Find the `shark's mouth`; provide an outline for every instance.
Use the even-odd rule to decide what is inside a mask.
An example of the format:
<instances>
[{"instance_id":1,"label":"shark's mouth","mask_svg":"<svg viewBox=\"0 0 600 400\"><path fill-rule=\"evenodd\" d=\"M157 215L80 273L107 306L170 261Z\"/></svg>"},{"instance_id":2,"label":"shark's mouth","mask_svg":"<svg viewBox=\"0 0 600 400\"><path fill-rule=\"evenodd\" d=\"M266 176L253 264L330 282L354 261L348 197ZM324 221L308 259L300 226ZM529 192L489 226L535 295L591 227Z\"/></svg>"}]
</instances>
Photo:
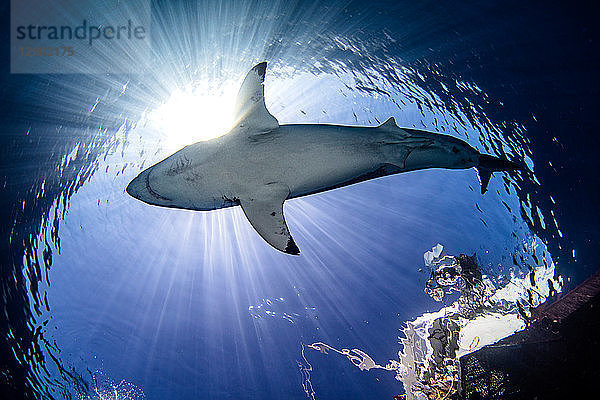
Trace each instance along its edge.
<instances>
[{"instance_id":1,"label":"shark's mouth","mask_svg":"<svg viewBox=\"0 0 600 400\"><path fill-rule=\"evenodd\" d=\"M145 177L145 185L148 192L150 194L157 199L160 200L172 201L172 200L161 195L155 192L151 187L149 181L149 177L150 173L147 173Z\"/></svg>"}]
</instances>

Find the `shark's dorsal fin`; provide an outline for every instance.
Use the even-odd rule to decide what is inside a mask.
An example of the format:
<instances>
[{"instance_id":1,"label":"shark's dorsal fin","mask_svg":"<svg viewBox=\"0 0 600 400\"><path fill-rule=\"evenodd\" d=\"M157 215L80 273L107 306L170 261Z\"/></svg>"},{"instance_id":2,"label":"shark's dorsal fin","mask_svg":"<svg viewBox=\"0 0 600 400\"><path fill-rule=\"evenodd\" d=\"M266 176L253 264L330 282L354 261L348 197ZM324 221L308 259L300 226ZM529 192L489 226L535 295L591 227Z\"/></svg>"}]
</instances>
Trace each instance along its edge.
<instances>
[{"instance_id":1,"label":"shark's dorsal fin","mask_svg":"<svg viewBox=\"0 0 600 400\"><path fill-rule=\"evenodd\" d=\"M237 96L234 111L234 120L238 128L250 128L257 133L263 133L266 131L278 128L279 124L276 118L270 114L266 107L264 99L264 87L263 83L265 77L267 62L262 62L251 69L246 76L241 86Z\"/></svg>"},{"instance_id":2,"label":"shark's dorsal fin","mask_svg":"<svg viewBox=\"0 0 600 400\"><path fill-rule=\"evenodd\" d=\"M283 214L283 203L290 194L289 186L275 182L264 185L251 193L240 198L240 204L246 216L253 227L260 235L267 242L276 249L288 254L298 255L300 252L291 236Z\"/></svg>"},{"instance_id":3,"label":"shark's dorsal fin","mask_svg":"<svg viewBox=\"0 0 600 400\"><path fill-rule=\"evenodd\" d=\"M398 128L394 117L393 116L389 118L388 118L384 123L379 126L379 128L387 129L392 128Z\"/></svg>"}]
</instances>

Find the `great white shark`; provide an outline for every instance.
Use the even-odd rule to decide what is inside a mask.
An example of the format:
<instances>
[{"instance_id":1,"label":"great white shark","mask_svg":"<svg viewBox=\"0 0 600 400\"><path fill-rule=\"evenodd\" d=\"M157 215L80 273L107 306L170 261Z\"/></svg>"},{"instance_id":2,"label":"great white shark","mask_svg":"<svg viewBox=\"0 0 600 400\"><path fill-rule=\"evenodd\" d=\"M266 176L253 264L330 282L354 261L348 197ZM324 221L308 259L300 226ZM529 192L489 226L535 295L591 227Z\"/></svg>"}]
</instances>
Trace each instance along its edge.
<instances>
[{"instance_id":1,"label":"great white shark","mask_svg":"<svg viewBox=\"0 0 600 400\"><path fill-rule=\"evenodd\" d=\"M296 255L300 252L291 235L283 215L283 204L285 200L321 192L388 175L429 168L464 169L474 167L478 170L482 195L486 190L492 171L520 169L518 165L513 162L489 155L481 154L467 143L452 136L420 130L398 127L393 117L377 127L330 125L322 124L293 124L281 125L265 106L263 85L267 64L262 62L251 69L245 78L237 96L235 108L235 125L228 133L218 138L189 145L140 173L126 188L128 194L151 205L192 210L207 211L239 205L254 228L263 239L276 249L288 254Z\"/></svg>"}]
</instances>

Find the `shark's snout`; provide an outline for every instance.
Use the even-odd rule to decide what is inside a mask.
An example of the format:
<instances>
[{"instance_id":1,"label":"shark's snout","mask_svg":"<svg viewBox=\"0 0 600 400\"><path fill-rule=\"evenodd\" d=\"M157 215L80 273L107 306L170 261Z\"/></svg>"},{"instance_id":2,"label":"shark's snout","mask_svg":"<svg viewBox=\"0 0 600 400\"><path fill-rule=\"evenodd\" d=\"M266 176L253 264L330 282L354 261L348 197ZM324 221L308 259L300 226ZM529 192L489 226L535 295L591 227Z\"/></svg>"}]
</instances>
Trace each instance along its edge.
<instances>
[{"instance_id":1,"label":"shark's snout","mask_svg":"<svg viewBox=\"0 0 600 400\"><path fill-rule=\"evenodd\" d=\"M144 174L142 173L132 180L127 186L125 190L131 196L137 199L142 200L142 193L147 192L145 185L145 178L141 176Z\"/></svg>"},{"instance_id":2,"label":"shark's snout","mask_svg":"<svg viewBox=\"0 0 600 400\"><path fill-rule=\"evenodd\" d=\"M133 197L149 204L158 205L169 205L172 200L169 198L159 193L151 186L150 179L150 174L153 168L151 168L142 172L127 185L126 192Z\"/></svg>"}]
</instances>

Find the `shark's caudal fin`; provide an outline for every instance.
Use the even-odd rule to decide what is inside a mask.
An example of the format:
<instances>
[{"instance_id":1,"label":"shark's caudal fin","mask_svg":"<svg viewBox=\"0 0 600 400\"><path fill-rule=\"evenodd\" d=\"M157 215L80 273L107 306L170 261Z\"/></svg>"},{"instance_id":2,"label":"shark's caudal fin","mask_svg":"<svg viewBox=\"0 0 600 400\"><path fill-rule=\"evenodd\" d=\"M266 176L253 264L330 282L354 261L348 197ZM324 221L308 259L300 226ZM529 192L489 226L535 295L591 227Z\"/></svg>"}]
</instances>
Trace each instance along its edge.
<instances>
[{"instance_id":1,"label":"shark's caudal fin","mask_svg":"<svg viewBox=\"0 0 600 400\"><path fill-rule=\"evenodd\" d=\"M253 67L248 73L243 82L238 93L234 110L234 120L237 126L241 128L252 128L252 131L259 133L275 129L280 126L276 118L270 114L266 107L264 97L264 80L266 72L267 63L263 62Z\"/></svg>"},{"instance_id":2,"label":"shark's caudal fin","mask_svg":"<svg viewBox=\"0 0 600 400\"><path fill-rule=\"evenodd\" d=\"M483 154L479 156L479 161L476 167L481 186L481 193L483 194L486 192L492 173L496 171L507 171L522 170L521 166L511 161L488 155Z\"/></svg>"}]
</instances>

